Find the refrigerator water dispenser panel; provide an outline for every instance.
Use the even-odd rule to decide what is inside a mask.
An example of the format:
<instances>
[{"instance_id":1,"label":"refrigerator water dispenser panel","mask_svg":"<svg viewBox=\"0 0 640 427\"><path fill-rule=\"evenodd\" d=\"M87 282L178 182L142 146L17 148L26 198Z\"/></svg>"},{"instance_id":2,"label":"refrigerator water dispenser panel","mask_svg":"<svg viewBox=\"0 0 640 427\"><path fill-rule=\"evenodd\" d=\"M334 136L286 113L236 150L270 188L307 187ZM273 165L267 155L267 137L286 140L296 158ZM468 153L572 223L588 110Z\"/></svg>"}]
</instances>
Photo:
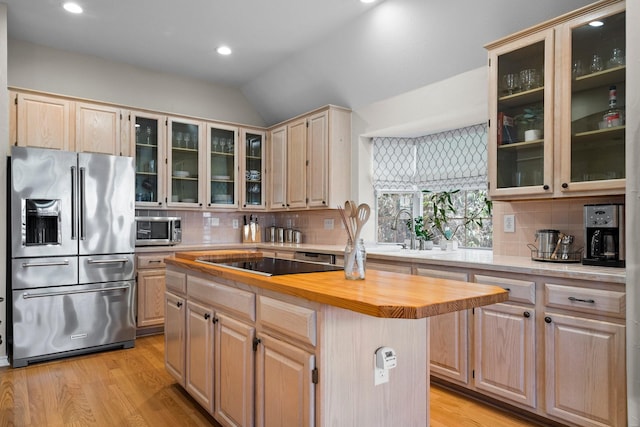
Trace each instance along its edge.
<instances>
[{"instance_id":1,"label":"refrigerator water dispenser panel","mask_svg":"<svg viewBox=\"0 0 640 427\"><path fill-rule=\"evenodd\" d=\"M61 204L59 199L22 199L22 212L23 222L22 243L26 246L49 245L59 245L61 242L61 235L60 222Z\"/></svg>"}]
</instances>

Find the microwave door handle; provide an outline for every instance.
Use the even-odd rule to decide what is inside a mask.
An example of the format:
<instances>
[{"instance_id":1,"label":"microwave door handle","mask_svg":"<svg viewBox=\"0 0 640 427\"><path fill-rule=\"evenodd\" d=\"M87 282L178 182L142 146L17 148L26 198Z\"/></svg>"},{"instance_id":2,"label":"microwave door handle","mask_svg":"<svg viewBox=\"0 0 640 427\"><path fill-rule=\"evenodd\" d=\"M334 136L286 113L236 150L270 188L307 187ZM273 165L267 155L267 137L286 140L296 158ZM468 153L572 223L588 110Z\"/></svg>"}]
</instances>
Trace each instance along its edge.
<instances>
[{"instance_id":1,"label":"microwave door handle","mask_svg":"<svg viewBox=\"0 0 640 427\"><path fill-rule=\"evenodd\" d=\"M71 239L76 241L78 237L77 232L77 175L76 166L71 166Z\"/></svg>"},{"instance_id":2,"label":"microwave door handle","mask_svg":"<svg viewBox=\"0 0 640 427\"><path fill-rule=\"evenodd\" d=\"M85 207L85 169L86 168L82 167L78 169L80 173L79 176L79 210L80 236L80 240L84 240L86 238L85 221L85 214L86 216Z\"/></svg>"}]
</instances>

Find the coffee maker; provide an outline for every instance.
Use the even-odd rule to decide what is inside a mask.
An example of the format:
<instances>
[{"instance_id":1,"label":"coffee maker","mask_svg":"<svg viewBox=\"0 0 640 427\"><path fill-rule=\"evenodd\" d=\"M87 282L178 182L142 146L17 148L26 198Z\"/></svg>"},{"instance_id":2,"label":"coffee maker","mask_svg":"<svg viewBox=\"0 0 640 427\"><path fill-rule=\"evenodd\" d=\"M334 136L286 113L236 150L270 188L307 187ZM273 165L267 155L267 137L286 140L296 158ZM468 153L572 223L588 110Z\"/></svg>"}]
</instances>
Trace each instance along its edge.
<instances>
[{"instance_id":1,"label":"coffee maker","mask_svg":"<svg viewBox=\"0 0 640 427\"><path fill-rule=\"evenodd\" d=\"M624 204L589 204L584 206L585 240L586 250L581 264L588 265L606 266L617 267L625 267L625 241L624 218Z\"/></svg>"}]
</instances>

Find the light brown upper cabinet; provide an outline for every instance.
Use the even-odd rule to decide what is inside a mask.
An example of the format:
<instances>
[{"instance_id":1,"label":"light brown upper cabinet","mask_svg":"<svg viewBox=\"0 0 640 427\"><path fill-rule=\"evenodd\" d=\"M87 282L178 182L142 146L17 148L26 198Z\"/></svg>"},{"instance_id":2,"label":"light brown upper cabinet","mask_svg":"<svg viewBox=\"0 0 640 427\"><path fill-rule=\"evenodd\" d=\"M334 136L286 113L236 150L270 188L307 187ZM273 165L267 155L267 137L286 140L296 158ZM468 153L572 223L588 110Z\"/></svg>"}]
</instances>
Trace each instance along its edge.
<instances>
[{"instance_id":1,"label":"light brown upper cabinet","mask_svg":"<svg viewBox=\"0 0 640 427\"><path fill-rule=\"evenodd\" d=\"M625 95L625 1L604 0L487 45L489 60L489 123L488 156L489 194L495 200L625 194L625 135L624 117ZM603 25L592 26L596 21Z\"/></svg>"},{"instance_id":2,"label":"light brown upper cabinet","mask_svg":"<svg viewBox=\"0 0 640 427\"><path fill-rule=\"evenodd\" d=\"M121 121L123 116L120 108L113 107L97 104L79 102L75 102L76 116L76 151L117 155L121 155Z\"/></svg>"},{"instance_id":3,"label":"light brown upper cabinet","mask_svg":"<svg viewBox=\"0 0 640 427\"><path fill-rule=\"evenodd\" d=\"M279 125L270 131L270 160L268 174L270 180L269 209L298 209L335 207L349 198L350 192L351 150L351 111L339 107L328 106Z\"/></svg>"},{"instance_id":4,"label":"light brown upper cabinet","mask_svg":"<svg viewBox=\"0 0 640 427\"><path fill-rule=\"evenodd\" d=\"M72 135L72 118L73 102L66 99L28 93L18 93L12 92L11 97L13 105L11 109L13 112L10 127L13 135L10 139L10 144L19 146L45 148L72 151L74 147Z\"/></svg>"}]
</instances>

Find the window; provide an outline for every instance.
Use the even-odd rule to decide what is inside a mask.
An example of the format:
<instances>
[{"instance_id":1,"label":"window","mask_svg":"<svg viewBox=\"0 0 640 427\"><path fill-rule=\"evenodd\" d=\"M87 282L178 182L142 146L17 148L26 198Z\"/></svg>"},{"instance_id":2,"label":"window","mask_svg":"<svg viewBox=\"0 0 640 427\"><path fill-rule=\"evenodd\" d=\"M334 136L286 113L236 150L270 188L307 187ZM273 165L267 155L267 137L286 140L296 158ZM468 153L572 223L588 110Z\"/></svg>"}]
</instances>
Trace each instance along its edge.
<instances>
[{"instance_id":1,"label":"window","mask_svg":"<svg viewBox=\"0 0 640 427\"><path fill-rule=\"evenodd\" d=\"M486 157L487 153L486 142L487 133L485 125L476 125L416 138L373 138L373 169L374 187L376 191L377 243L404 243L410 236L407 224L408 214L403 212L397 220L397 213L403 210L411 212L414 217L430 215L430 208L422 190L427 189L433 192L461 190L453 195L452 201L459 218L452 218L451 229L462 222L462 218L474 216L485 208L487 172ZM460 246L470 248L492 248L492 221L490 216L480 216L483 225L470 224L466 227L459 227L455 236ZM433 238L438 241L441 237L436 231ZM391 228L397 222L397 231Z\"/></svg>"},{"instance_id":2,"label":"window","mask_svg":"<svg viewBox=\"0 0 640 427\"><path fill-rule=\"evenodd\" d=\"M392 229L399 211L405 209L413 213L414 217L432 215L432 210L421 192L411 193L397 193L385 191L378 194L376 198L377 206L377 243L406 243L410 238L407 221L409 217L404 213L398 218L396 230ZM478 216L482 223L481 227L475 224L470 224L466 227L460 227L456 233L455 237L461 247L472 248L492 248L492 216ZM486 195L486 190L463 190L453 195L452 200L456 211L460 216L451 218L450 229L462 223L462 218L474 216L478 212L482 212ZM441 237L437 231L432 230L435 242L439 241Z\"/></svg>"}]
</instances>

